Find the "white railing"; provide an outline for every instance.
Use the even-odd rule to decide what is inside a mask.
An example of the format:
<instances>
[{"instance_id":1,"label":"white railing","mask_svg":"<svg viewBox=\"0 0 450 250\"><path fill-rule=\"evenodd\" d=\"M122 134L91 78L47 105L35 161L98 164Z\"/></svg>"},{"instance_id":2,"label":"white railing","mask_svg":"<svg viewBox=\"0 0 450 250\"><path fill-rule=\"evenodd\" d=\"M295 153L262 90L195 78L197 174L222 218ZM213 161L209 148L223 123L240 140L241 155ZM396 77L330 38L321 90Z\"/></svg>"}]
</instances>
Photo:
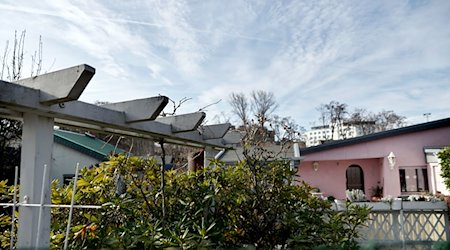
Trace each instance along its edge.
<instances>
[{"instance_id":1,"label":"white railing","mask_svg":"<svg viewBox=\"0 0 450 250\"><path fill-rule=\"evenodd\" d=\"M391 202L356 202L352 204L371 207L369 218L362 229L360 243L371 243L385 245L398 245L402 246L409 245L429 245L440 241L445 242L450 241L449 223L448 208L446 203L441 201L434 202L418 201L408 201L394 200ZM345 209L345 208L337 206L337 209Z\"/></svg>"}]
</instances>

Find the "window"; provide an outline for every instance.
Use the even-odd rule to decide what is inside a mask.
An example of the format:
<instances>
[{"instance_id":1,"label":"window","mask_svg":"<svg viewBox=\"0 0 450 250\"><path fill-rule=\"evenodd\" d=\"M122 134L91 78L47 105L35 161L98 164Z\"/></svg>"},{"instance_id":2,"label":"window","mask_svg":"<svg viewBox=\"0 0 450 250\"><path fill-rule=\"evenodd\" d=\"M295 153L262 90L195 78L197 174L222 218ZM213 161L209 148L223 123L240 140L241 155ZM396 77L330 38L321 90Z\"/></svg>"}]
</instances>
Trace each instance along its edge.
<instances>
[{"instance_id":1,"label":"window","mask_svg":"<svg viewBox=\"0 0 450 250\"><path fill-rule=\"evenodd\" d=\"M405 193L412 192L428 192L429 190L428 183L428 179L427 168L425 167L405 167L399 169L400 180L401 192Z\"/></svg>"}]
</instances>

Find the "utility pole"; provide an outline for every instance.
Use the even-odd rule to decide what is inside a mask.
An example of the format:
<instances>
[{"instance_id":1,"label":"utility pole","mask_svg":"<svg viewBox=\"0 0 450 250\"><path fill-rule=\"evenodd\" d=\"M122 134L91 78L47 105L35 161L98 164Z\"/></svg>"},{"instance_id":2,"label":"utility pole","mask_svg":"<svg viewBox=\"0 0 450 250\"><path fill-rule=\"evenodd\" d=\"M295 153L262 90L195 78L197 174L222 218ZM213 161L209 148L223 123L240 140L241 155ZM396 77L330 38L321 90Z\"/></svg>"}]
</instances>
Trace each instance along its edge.
<instances>
[{"instance_id":1,"label":"utility pole","mask_svg":"<svg viewBox=\"0 0 450 250\"><path fill-rule=\"evenodd\" d=\"M426 117L426 121L429 122L429 115L430 117L431 113L424 113L423 116Z\"/></svg>"}]
</instances>

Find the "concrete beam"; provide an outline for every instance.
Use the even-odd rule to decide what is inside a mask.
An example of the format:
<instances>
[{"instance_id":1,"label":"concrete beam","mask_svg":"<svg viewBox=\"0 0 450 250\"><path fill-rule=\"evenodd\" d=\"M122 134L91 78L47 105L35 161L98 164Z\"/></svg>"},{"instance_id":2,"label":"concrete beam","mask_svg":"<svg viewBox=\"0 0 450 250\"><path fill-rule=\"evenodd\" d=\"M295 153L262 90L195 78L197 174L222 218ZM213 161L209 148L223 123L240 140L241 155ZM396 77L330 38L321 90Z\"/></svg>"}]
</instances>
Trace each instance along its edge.
<instances>
[{"instance_id":1,"label":"concrete beam","mask_svg":"<svg viewBox=\"0 0 450 250\"><path fill-rule=\"evenodd\" d=\"M23 115L22 113L7 109L3 108L0 108L0 113L1 117L14 119L19 120L20 120Z\"/></svg>"},{"instance_id":2,"label":"concrete beam","mask_svg":"<svg viewBox=\"0 0 450 250\"><path fill-rule=\"evenodd\" d=\"M95 73L95 69L89 65L83 64L77 66L61 70L48 73L34 77L23 79L16 82L19 84L28 87L40 90L41 91L40 102L45 105L52 105L58 103L73 101L78 99Z\"/></svg>"},{"instance_id":3,"label":"concrete beam","mask_svg":"<svg viewBox=\"0 0 450 250\"><path fill-rule=\"evenodd\" d=\"M211 144L224 144L224 140L221 138L218 138L214 139L204 140ZM229 147L223 147L226 148L232 148L232 146L227 146Z\"/></svg>"},{"instance_id":4,"label":"concrete beam","mask_svg":"<svg viewBox=\"0 0 450 250\"><path fill-rule=\"evenodd\" d=\"M196 138L201 140L206 141L211 144L222 145L226 146L225 145L225 141L223 139L224 135L226 134L228 130L231 126L231 124L227 123L223 124L211 125L201 126L197 129L198 130L179 133L177 133L177 136L184 138Z\"/></svg>"},{"instance_id":5,"label":"concrete beam","mask_svg":"<svg viewBox=\"0 0 450 250\"><path fill-rule=\"evenodd\" d=\"M169 97L161 96L154 97L141 99L129 101L100 105L103 107L114 110L119 111L125 112L126 118L126 122L130 123L134 122L138 122L151 120L155 120L159 115L168 103Z\"/></svg>"},{"instance_id":6,"label":"concrete beam","mask_svg":"<svg viewBox=\"0 0 450 250\"><path fill-rule=\"evenodd\" d=\"M196 130L200 125L203 121L207 115L203 112L195 112L197 113L193 113L166 117L157 118L156 121L165 124L170 125L173 133L178 133Z\"/></svg>"},{"instance_id":7,"label":"concrete beam","mask_svg":"<svg viewBox=\"0 0 450 250\"><path fill-rule=\"evenodd\" d=\"M226 123L222 124L218 124L202 126L202 131L203 139L208 140L208 139L212 139L223 138L231 126L231 124L229 123Z\"/></svg>"},{"instance_id":8,"label":"concrete beam","mask_svg":"<svg viewBox=\"0 0 450 250\"><path fill-rule=\"evenodd\" d=\"M104 107L77 101L68 102L63 105L58 105L48 106L40 103L40 94L39 90L26 87L16 84L0 80L0 107L14 111L18 114L25 112L29 112L48 117L55 118L55 124L108 132L119 135L150 138L157 140L163 139L170 143L186 145L197 147L203 147L207 145L218 148L222 148L226 145L214 144L204 141L200 135L196 136L182 136L178 133L173 133L173 127L167 119L162 119L169 123L162 123L158 120L132 123L128 123L124 112L108 109ZM204 118L204 112L199 115ZM195 130L196 125L190 128Z\"/></svg>"}]
</instances>

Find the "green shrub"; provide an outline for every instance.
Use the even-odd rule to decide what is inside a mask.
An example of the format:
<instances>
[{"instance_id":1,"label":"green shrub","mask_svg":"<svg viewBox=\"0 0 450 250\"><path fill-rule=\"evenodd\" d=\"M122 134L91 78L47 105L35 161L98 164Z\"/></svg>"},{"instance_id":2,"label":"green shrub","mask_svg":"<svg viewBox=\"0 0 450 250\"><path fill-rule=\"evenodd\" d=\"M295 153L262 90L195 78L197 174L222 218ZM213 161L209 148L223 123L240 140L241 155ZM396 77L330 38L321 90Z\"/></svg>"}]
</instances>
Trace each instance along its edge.
<instances>
[{"instance_id":1,"label":"green shrub","mask_svg":"<svg viewBox=\"0 0 450 250\"><path fill-rule=\"evenodd\" d=\"M70 247L75 249L126 248L146 249L172 247L183 248L209 248L254 247L273 248L277 247L302 248L330 247L339 248L357 247L355 240L359 237L357 228L368 218L368 209L350 205L348 211L333 211L328 201L311 196L312 187L304 183L294 183L294 171L290 170L288 162L282 161L261 162L250 167L245 161L231 167L225 167L219 162L212 162L210 167L190 173L165 172L165 210L163 214L160 177L161 173L155 160L132 157L118 156L92 169L82 169L74 204L102 205L102 209L74 209L70 239ZM51 248L62 248L69 209L55 208L52 212ZM57 204L70 204L72 189L71 185L62 187L53 182L52 187L52 203Z\"/></svg>"},{"instance_id":2,"label":"green shrub","mask_svg":"<svg viewBox=\"0 0 450 250\"><path fill-rule=\"evenodd\" d=\"M446 147L438 153L438 156L440 160L441 170L441 175L444 180L444 184L446 185L447 189L450 189L450 147Z\"/></svg>"}]
</instances>

